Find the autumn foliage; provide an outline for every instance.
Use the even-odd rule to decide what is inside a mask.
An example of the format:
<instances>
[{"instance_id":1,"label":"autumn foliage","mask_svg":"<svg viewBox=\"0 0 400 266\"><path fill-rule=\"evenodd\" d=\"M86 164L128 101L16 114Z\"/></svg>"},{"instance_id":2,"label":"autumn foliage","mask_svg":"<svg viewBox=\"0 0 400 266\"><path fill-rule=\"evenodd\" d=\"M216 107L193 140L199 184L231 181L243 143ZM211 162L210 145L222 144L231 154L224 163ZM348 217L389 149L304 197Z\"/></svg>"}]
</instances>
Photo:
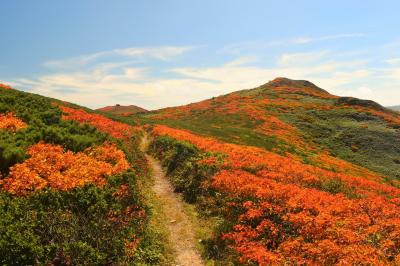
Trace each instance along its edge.
<instances>
[{"instance_id":1,"label":"autumn foliage","mask_svg":"<svg viewBox=\"0 0 400 266\"><path fill-rule=\"evenodd\" d=\"M61 117L66 120L73 120L82 123L88 123L95 127L99 130L112 136L116 138L123 139L127 139L131 135L133 128L129 125L119 122L113 120L98 114L89 113L81 109L76 109L65 106L59 106L64 113L65 114Z\"/></svg>"},{"instance_id":2,"label":"autumn foliage","mask_svg":"<svg viewBox=\"0 0 400 266\"><path fill-rule=\"evenodd\" d=\"M324 154L317 155L317 159L324 168L306 164L290 154L286 157L259 148L220 142L214 138L197 136L188 131L175 129L166 126L156 125L153 130L156 136L167 135L182 141L188 141L204 151L223 154L225 159L218 171L210 180L207 186L223 193L229 201L220 209L226 219L231 219L233 224L231 230L222 234L221 238L229 243L230 247L240 254L240 261L245 264L274 265L392 265L400 264L400 189L385 183L382 177L366 169ZM205 159L199 163L215 163L215 159ZM240 210L239 216L232 215Z\"/></svg>"},{"instance_id":3,"label":"autumn foliage","mask_svg":"<svg viewBox=\"0 0 400 266\"><path fill-rule=\"evenodd\" d=\"M0 129L4 129L11 132L15 132L18 130L23 129L27 127L27 124L18 118L11 112L10 112L6 114L0 114Z\"/></svg>"},{"instance_id":4,"label":"autumn foliage","mask_svg":"<svg viewBox=\"0 0 400 266\"><path fill-rule=\"evenodd\" d=\"M0 89L4 89L9 90L13 88L11 86L0 83Z\"/></svg>"},{"instance_id":5,"label":"autumn foliage","mask_svg":"<svg viewBox=\"0 0 400 266\"><path fill-rule=\"evenodd\" d=\"M16 195L25 195L30 192L40 190L47 187L56 190L68 190L73 188L82 186L88 183L92 183L100 186L104 185L106 181L106 177L123 172L130 167L125 157L125 154L114 145L106 143L102 146L86 149L84 152L74 153L70 151L65 151L61 146L43 143L39 143L30 147L26 153L31 156L22 163L12 166L9 176L2 181L2 189Z\"/></svg>"}]
</instances>

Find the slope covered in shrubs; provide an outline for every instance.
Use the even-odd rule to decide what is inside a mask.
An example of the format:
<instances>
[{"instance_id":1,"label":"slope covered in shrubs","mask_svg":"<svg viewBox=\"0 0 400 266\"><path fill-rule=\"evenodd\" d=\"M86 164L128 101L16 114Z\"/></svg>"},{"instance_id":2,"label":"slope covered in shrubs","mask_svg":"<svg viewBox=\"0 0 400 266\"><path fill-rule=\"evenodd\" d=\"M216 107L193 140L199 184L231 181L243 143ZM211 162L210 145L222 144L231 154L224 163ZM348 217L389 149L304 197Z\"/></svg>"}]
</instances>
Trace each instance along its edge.
<instances>
[{"instance_id":1,"label":"slope covered in shrubs","mask_svg":"<svg viewBox=\"0 0 400 266\"><path fill-rule=\"evenodd\" d=\"M400 144L398 140L400 132L400 115L373 102L346 97L335 96L309 82L278 78L258 88L236 92L189 105L167 108L133 116L147 126L154 138L150 151L162 161L177 192L181 192L188 202L195 203L204 219L217 220L213 236L202 241L208 258L214 260L217 265L235 264L254 265L396 265L400 263L400 215L400 183L398 179L400 171Z\"/></svg>"},{"instance_id":2,"label":"slope covered in shrubs","mask_svg":"<svg viewBox=\"0 0 400 266\"><path fill-rule=\"evenodd\" d=\"M323 152L379 173L390 178L398 178L400 171L399 157L400 149L399 135L400 121L400 114L385 108L373 102L346 97L337 97L307 81L298 81L282 78L278 78L257 88L235 92L196 103L177 107L167 108L135 116L144 123L157 124L164 124L176 128L187 129L204 136L211 136L224 141L232 143L259 147L282 154L288 152L302 158L304 162L312 162L314 157Z\"/></svg>"},{"instance_id":3,"label":"slope covered in shrubs","mask_svg":"<svg viewBox=\"0 0 400 266\"><path fill-rule=\"evenodd\" d=\"M385 183L383 178L367 170L333 158L324 161L331 166L330 170L306 164L297 158L284 156L254 147L225 143L209 137L202 137L187 131L175 129L164 126L155 126L152 131L155 139L151 147L152 152L163 161L177 192L182 192L188 201L196 203L205 218L217 216L221 221L213 237L205 241L207 256L218 261L222 264L235 261L248 265L289 265L293 264L310 265L397 265L400 261L400 218L400 188Z\"/></svg>"},{"instance_id":4,"label":"slope covered in shrubs","mask_svg":"<svg viewBox=\"0 0 400 266\"><path fill-rule=\"evenodd\" d=\"M109 119L86 109L48 98L18 91L2 85L0 92L0 265L117 265L157 264L161 257L161 246L147 228L149 212L148 208L143 202L138 186L138 179L146 173L145 160L138 148L141 133L138 128Z\"/></svg>"}]
</instances>

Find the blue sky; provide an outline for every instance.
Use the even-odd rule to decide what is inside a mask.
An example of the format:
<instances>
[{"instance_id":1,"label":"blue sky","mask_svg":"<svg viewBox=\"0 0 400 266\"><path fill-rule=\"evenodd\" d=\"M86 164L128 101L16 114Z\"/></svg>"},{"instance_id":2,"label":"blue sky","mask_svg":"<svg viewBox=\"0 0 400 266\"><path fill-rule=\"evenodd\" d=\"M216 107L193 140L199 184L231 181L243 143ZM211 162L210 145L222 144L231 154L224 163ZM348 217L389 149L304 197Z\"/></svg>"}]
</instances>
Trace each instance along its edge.
<instances>
[{"instance_id":1,"label":"blue sky","mask_svg":"<svg viewBox=\"0 0 400 266\"><path fill-rule=\"evenodd\" d=\"M70 101L90 107L98 107L115 104L134 104L151 109L188 103L241 89L256 87L278 76L309 80L335 94L371 99L385 105L400 104L400 30L399 1L316 1L245 1L225 0L182 1L174 0L112 1L90 0L44 1L2 0L0 6L0 82L11 84L20 89Z\"/></svg>"}]
</instances>

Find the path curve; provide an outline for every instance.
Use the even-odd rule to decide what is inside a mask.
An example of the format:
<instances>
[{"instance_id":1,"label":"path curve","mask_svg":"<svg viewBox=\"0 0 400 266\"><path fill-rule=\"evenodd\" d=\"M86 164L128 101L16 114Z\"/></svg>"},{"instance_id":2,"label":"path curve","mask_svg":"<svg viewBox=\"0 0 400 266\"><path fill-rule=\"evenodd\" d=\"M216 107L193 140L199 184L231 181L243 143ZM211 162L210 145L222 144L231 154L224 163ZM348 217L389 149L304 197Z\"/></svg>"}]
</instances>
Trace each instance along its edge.
<instances>
[{"instance_id":1,"label":"path curve","mask_svg":"<svg viewBox=\"0 0 400 266\"><path fill-rule=\"evenodd\" d=\"M203 266L204 264L198 251L195 246L195 237L193 227L189 219L184 210L184 206L181 198L175 193L173 188L166 176L159 161L154 158L150 155L146 153L146 157L150 166L154 180L153 190L162 203L163 212L166 218L166 226L169 232L170 241L176 254L175 263L176 266ZM145 152L149 141L147 135L144 135L141 145L141 149Z\"/></svg>"}]
</instances>

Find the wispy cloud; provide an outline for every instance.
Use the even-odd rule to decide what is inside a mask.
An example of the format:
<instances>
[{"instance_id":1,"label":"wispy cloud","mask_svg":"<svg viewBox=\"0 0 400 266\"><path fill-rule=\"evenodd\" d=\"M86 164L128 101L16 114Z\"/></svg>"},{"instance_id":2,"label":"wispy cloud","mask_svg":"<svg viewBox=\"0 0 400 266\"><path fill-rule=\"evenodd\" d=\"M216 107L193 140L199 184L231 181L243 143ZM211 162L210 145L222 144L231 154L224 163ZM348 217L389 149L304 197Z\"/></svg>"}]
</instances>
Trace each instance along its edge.
<instances>
[{"instance_id":1,"label":"wispy cloud","mask_svg":"<svg viewBox=\"0 0 400 266\"><path fill-rule=\"evenodd\" d=\"M386 64L395 65L400 65L400 58L389 58L391 59L386 59L384 62L388 63Z\"/></svg>"},{"instance_id":2,"label":"wispy cloud","mask_svg":"<svg viewBox=\"0 0 400 266\"><path fill-rule=\"evenodd\" d=\"M363 37L366 35L362 33L344 33L346 34L341 34L331 35L316 37L299 37L294 39L293 42L297 44L305 44L309 43L316 42L324 41L341 39L348 38L354 38Z\"/></svg>"},{"instance_id":3,"label":"wispy cloud","mask_svg":"<svg viewBox=\"0 0 400 266\"><path fill-rule=\"evenodd\" d=\"M137 104L150 109L183 104L196 101L237 90L255 87L268 81L278 76L285 76L296 79L307 79L335 93L351 94L351 90L344 90L341 86L351 84L358 80L368 79L372 73L366 67L367 62L358 60L334 60L335 54L325 51L312 51L305 53L285 53L280 55L270 67L253 65L259 59L255 56L238 57L232 60L213 67L188 67L157 69L136 67L116 62L112 63L98 63L93 67L82 71L66 72L61 71L57 73L41 76L33 80L15 80L24 87L28 87L36 93L60 98L91 107L99 107L116 103L125 104ZM153 72L161 71L164 75L158 76ZM354 93L361 95L364 89Z\"/></svg>"},{"instance_id":4,"label":"wispy cloud","mask_svg":"<svg viewBox=\"0 0 400 266\"><path fill-rule=\"evenodd\" d=\"M50 60L43 62L43 66L50 68L72 68L81 67L103 56L107 54L107 52L97 52L99 53L95 53L87 55L59 60Z\"/></svg>"},{"instance_id":5,"label":"wispy cloud","mask_svg":"<svg viewBox=\"0 0 400 266\"><path fill-rule=\"evenodd\" d=\"M189 46L181 47L167 46L166 47L146 48L138 48L132 47L134 48L117 49L110 52L110 53L114 53L119 55L133 57L148 57L161 60L168 60L174 57L182 54L194 48L195 47Z\"/></svg>"},{"instance_id":6,"label":"wispy cloud","mask_svg":"<svg viewBox=\"0 0 400 266\"><path fill-rule=\"evenodd\" d=\"M259 60L257 56L253 55L249 55L251 56L246 56L240 57L236 59L225 64L225 66L229 67L240 66L250 64L258 61Z\"/></svg>"},{"instance_id":7,"label":"wispy cloud","mask_svg":"<svg viewBox=\"0 0 400 266\"><path fill-rule=\"evenodd\" d=\"M240 53L227 60L225 55L220 55L219 64L207 65L191 61L191 65L177 67L174 60L179 56L184 56L192 50L191 46L178 47L166 46L156 48L150 47L118 49L57 61L49 61L44 64L53 68L46 74L30 79L18 78L11 80L15 86L37 93L73 102L93 108L114 104L135 104L152 109L189 103L237 90L256 87L278 76L284 76L295 79L307 79L335 94L374 99L386 105L396 105L400 96L400 59L396 57L374 58L381 64L371 63L372 58L363 52L310 49L288 49L282 48L283 52L277 52L267 60L256 53ZM387 64L382 64L385 59Z\"/></svg>"},{"instance_id":8,"label":"wispy cloud","mask_svg":"<svg viewBox=\"0 0 400 266\"><path fill-rule=\"evenodd\" d=\"M236 43L227 45L217 50L217 54L230 54L238 56L239 55L245 53L249 51L254 51L252 52L268 49L268 48L286 45L286 42L282 40L274 40L270 41L252 41Z\"/></svg>"},{"instance_id":9,"label":"wispy cloud","mask_svg":"<svg viewBox=\"0 0 400 266\"><path fill-rule=\"evenodd\" d=\"M58 60L50 60L43 63L44 67L63 69L72 69L82 67L88 64L103 58L122 57L128 60L128 59L149 58L166 61L183 54L193 49L193 46L163 46L161 47L135 47L120 49L116 49L105 51L98 52L86 55L70 58Z\"/></svg>"},{"instance_id":10,"label":"wispy cloud","mask_svg":"<svg viewBox=\"0 0 400 266\"><path fill-rule=\"evenodd\" d=\"M353 38L358 38L366 36L365 34L361 33L341 33L343 34L338 34L312 37L303 36L292 38L272 40L262 41L251 41L243 42L232 44L227 45L217 51L217 53L239 55L246 52L251 51L257 51L266 50L275 47L283 47L296 46L314 43L315 42L322 42L324 41L335 40Z\"/></svg>"},{"instance_id":11,"label":"wispy cloud","mask_svg":"<svg viewBox=\"0 0 400 266\"><path fill-rule=\"evenodd\" d=\"M315 62L320 60L324 57L329 54L329 51L311 51L313 52L295 53L284 53L279 56L278 60L278 64L281 65L306 65L311 63L315 63Z\"/></svg>"}]
</instances>

